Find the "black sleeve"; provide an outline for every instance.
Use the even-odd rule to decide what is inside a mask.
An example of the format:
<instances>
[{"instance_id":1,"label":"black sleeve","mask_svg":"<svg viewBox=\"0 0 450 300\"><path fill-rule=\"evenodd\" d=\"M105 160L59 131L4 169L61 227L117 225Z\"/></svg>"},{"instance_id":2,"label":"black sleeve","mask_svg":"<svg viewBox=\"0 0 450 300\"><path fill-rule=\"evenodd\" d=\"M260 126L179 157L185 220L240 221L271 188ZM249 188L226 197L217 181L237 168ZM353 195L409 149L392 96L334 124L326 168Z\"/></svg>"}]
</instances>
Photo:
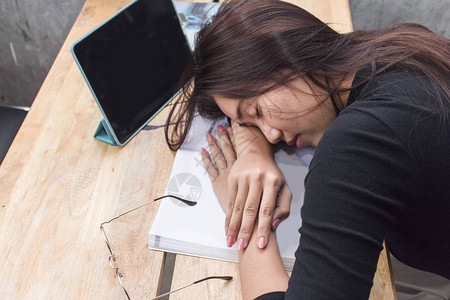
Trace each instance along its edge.
<instances>
[{"instance_id":1,"label":"black sleeve","mask_svg":"<svg viewBox=\"0 0 450 300\"><path fill-rule=\"evenodd\" d=\"M305 182L305 195L304 204L301 211L302 221L300 244L296 254L296 261L284 299L367 299L369 295L386 231L396 218L407 207L407 199L415 194L420 178L407 147L377 118L362 112L348 109L334 121L320 141ZM273 299L267 297L276 296L267 293L258 299Z\"/></svg>"},{"instance_id":2,"label":"black sleeve","mask_svg":"<svg viewBox=\"0 0 450 300\"><path fill-rule=\"evenodd\" d=\"M284 299L285 293L286 292L274 292L266 294L265 294L258 297L254 300L280 300Z\"/></svg>"}]
</instances>

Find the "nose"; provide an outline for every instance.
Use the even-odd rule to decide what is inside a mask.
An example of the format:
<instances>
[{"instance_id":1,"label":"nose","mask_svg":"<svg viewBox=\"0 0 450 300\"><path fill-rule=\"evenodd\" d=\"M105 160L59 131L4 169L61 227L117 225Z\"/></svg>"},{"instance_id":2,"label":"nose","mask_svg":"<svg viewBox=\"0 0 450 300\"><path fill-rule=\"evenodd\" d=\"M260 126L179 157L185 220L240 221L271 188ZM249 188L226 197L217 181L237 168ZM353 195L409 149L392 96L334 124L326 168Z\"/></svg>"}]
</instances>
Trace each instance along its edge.
<instances>
[{"instance_id":1,"label":"nose","mask_svg":"<svg viewBox=\"0 0 450 300\"><path fill-rule=\"evenodd\" d=\"M279 142L280 141L282 137L282 132L279 130L271 127L268 127L264 128L263 132L266 138L271 144L275 144Z\"/></svg>"}]
</instances>

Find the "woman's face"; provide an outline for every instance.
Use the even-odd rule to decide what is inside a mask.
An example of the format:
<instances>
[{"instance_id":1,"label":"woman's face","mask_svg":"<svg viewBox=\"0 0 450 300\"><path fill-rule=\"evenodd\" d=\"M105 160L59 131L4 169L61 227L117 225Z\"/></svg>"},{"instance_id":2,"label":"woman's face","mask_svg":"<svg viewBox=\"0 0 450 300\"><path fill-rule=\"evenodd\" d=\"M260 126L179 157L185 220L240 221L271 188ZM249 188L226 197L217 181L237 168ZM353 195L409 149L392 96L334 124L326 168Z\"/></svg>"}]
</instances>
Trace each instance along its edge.
<instances>
[{"instance_id":1,"label":"woman's face","mask_svg":"<svg viewBox=\"0 0 450 300\"><path fill-rule=\"evenodd\" d=\"M215 97L215 101L223 112L229 117L242 125L258 127L263 133L270 143L275 144L282 140L291 146L295 146L299 148L306 146L316 146L327 128L336 117L336 113L330 100L328 98L323 104L318 104L320 100L314 93L306 82L302 79L296 79L291 82L289 87L285 86L281 86L270 91L260 96L254 98L242 100L219 97Z\"/></svg>"}]
</instances>

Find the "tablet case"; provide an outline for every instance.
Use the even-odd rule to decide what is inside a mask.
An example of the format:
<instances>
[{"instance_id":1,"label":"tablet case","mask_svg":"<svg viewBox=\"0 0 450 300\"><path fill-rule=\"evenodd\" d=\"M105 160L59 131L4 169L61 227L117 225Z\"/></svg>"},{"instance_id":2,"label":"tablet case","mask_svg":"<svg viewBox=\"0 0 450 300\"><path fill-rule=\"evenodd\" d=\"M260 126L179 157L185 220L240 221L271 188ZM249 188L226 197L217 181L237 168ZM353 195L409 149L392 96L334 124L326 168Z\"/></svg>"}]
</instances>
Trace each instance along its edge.
<instances>
[{"instance_id":1,"label":"tablet case","mask_svg":"<svg viewBox=\"0 0 450 300\"><path fill-rule=\"evenodd\" d=\"M99 124L94 134L94 138L105 143L115 146L118 145L115 140L113 135L109 129L107 124L105 120L103 119L102 119Z\"/></svg>"},{"instance_id":2,"label":"tablet case","mask_svg":"<svg viewBox=\"0 0 450 300\"><path fill-rule=\"evenodd\" d=\"M121 144L115 136L108 122L104 119L101 120L94 134L94 138L109 145L116 146L123 146L127 143L149 123L172 99L177 96L180 91L178 91L160 107L160 109L131 136L125 143ZM198 28L192 28L189 23L185 24L180 20L179 9L184 13L183 9L184 1L175 1L171 0L172 4L177 12L177 16L186 39L186 40L193 51L195 37L194 34L200 29L200 25L196 24ZM77 58L74 51L74 47L76 44L94 31L101 27L130 6L136 2L141 0L134 0L113 15L101 24L93 29L72 45L71 50L73 56L84 78L87 83L92 95L94 96L95 101L99 104L96 96ZM220 3L196 3L196 5L203 6L208 6L210 10L207 15L201 17L203 22L204 22L214 13L218 10ZM98 106L103 116L106 116L100 105Z\"/></svg>"},{"instance_id":3,"label":"tablet case","mask_svg":"<svg viewBox=\"0 0 450 300\"><path fill-rule=\"evenodd\" d=\"M94 134L94 138L100 141L113 146L120 145L118 146L123 146L127 143L138 133L173 99L177 96L180 91L177 91L171 98L148 120L123 144L119 143L117 138L114 135L107 121L104 119L101 120ZM74 47L77 43L108 22L117 15L119 14L133 4L138 1L143 1L141 0L133 0L127 5L121 9L101 24L93 29L72 45L71 52L84 78L88 85L93 96L98 105L98 100L95 95L85 73L84 73L82 68L76 56L74 51ZM101 111L102 115L105 115L99 104L98 106ZM173 6L175 7L174 3L175 2L171 1ZM177 12L177 16L180 21L179 16ZM185 37L188 42L188 39L185 35Z\"/></svg>"}]
</instances>

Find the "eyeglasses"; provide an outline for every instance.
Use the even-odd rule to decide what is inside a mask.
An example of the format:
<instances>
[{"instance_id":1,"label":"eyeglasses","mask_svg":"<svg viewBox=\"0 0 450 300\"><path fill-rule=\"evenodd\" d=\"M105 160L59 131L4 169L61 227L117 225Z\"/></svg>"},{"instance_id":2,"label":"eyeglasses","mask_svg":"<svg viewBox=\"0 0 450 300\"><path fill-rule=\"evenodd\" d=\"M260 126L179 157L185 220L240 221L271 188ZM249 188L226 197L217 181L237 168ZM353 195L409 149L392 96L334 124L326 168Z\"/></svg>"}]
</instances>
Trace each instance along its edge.
<instances>
[{"instance_id":1,"label":"eyeglasses","mask_svg":"<svg viewBox=\"0 0 450 300\"><path fill-rule=\"evenodd\" d=\"M119 283L125 294L128 300L132 300L131 299L121 279L123 276L119 271L118 267L115 263L117 258L114 254L112 250L111 245L104 229L104 225L113 221L125 215L138 209L162 199L167 198L173 198L178 200L190 206L194 206L198 203L188 200L172 195L166 195L153 199L153 200L131 209L115 216L106 221L105 221L100 224L100 229L108 250L109 252L109 256L108 260L111 267L114 271ZM189 284L160 295L152 298L149 300L159 299L166 296L170 294L181 290L188 287L208 280L215 279L225 280L228 281L234 278L231 276L210 276L193 282Z\"/></svg>"}]
</instances>

